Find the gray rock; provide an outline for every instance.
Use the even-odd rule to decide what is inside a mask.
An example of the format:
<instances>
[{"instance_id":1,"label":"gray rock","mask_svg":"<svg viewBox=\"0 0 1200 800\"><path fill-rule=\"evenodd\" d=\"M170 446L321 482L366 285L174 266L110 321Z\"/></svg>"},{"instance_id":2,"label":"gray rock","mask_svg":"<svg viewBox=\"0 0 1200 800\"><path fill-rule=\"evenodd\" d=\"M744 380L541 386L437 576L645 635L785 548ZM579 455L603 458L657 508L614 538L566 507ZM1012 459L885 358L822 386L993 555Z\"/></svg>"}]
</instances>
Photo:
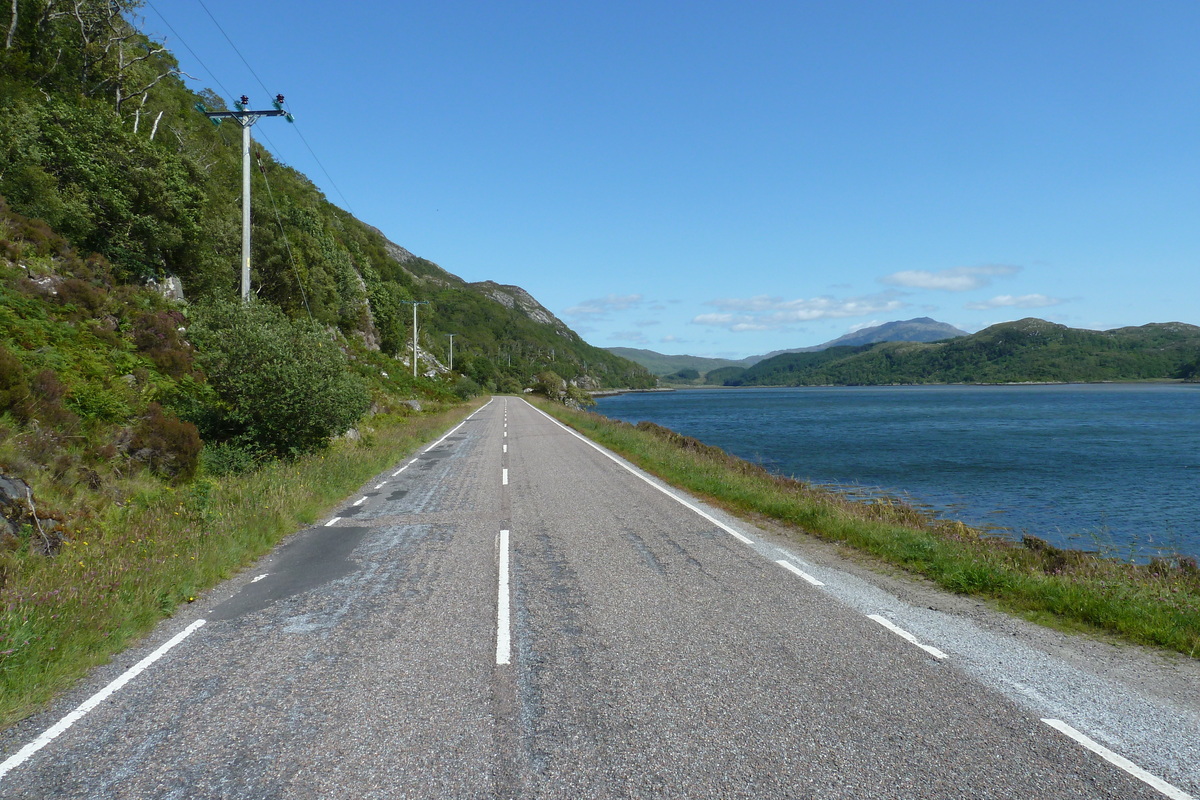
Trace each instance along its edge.
<instances>
[{"instance_id":1,"label":"gray rock","mask_svg":"<svg viewBox=\"0 0 1200 800\"><path fill-rule=\"evenodd\" d=\"M147 281L147 286L153 289L167 299L178 301L185 301L184 291L180 279L176 276L171 275L166 277L162 282L160 282L152 278Z\"/></svg>"}]
</instances>

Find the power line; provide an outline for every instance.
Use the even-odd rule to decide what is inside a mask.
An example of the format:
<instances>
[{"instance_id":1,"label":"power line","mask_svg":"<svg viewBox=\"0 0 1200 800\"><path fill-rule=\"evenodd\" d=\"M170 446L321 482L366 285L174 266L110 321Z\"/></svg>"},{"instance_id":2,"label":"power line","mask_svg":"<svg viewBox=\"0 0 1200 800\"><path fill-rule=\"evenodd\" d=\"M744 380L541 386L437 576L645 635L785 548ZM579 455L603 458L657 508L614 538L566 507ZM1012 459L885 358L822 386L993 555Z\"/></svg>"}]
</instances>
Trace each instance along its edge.
<instances>
[{"instance_id":1,"label":"power line","mask_svg":"<svg viewBox=\"0 0 1200 800\"><path fill-rule=\"evenodd\" d=\"M298 126L294 126L297 134L309 153L351 214L357 216L348 199L319 158ZM269 97L271 93L264 83L213 14L202 0L196 0ZM184 39L180 36L162 14L150 1L146 0L147 4L162 20L228 97L237 97L225 87ZM260 133L261 137L267 142L273 152L280 154L281 150L266 133Z\"/></svg>"},{"instance_id":2,"label":"power line","mask_svg":"<svg viewBox=\"0 0 1200 800\"><path fill-rule=\"evenodd\" d=\"M266 94L270 96L271 92L267 87L209 9L202 0L196 0L205 11L221 33L258 82ZM319 158L298 127L295 130L308 151L351 214L355 213L346 197ZM264 135L271 148L277 152L280 151L268 137Z\"/></svg>"},{"instance_id":3,"label":"power line","mask_svg":"<svg viewBox=\"0 0 1200 800\"><path fill-rule=\"evenodd\" d=\"M163 23L167 26L180 42L189 52L223 92L229 97L235 96L225 87L220 82L216 75L204 62L181 35L177 32L166 18L149 0L146 0L146 4L159 16Z\"/></svg>"},{"instance_id":4,"label":"power line","mask_svg":"<svg viewBox=\"0 0 1200 800\"><path fill-rule=\"evenodd\" d=\"M347 199L315 153L298 127L293 125L300 138L320 168L345 204L348 211L353 215L357 216Z\"/></svg>"},{"instance_id":5,"label":"power line","mask_svg":"<svg viewBox=\"0 0 1200 800\"><path fill-rule=\"evenodd\" d=\"M202 0L196 0L204 10L248 69L263 89L265 93L269 96L271 92L262 81L246 59Z\"/></svg>"},{"instance_id":6,"label":"power line","mask_svg":"<svg viewBox=\"0 0 1200 800\"><path fill-rule=\"evenodd\" d=\"M292 252L290 246L278 207L274 200L266 170L259 156L257 162L266 186L270 200L291 264L310 321L315 323L307 298L302 279Z\"/></svg>"}]
</instances>

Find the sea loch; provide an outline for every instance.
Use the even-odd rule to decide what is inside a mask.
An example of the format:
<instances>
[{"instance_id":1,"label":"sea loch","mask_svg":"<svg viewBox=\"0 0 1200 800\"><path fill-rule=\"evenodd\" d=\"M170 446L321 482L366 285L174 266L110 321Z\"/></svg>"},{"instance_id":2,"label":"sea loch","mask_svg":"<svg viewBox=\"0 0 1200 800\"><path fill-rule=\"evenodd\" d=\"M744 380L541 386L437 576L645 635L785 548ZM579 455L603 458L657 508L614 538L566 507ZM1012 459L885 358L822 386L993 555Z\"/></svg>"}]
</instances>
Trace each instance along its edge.
<instances>
[{"instance_id":1,"label":"sea loch","mask_svg":"<svg viewBox=\"0 0 1200 800\"><path fill-rule=\"evenodd\" d=\"M1055 544L1139 560L1164 552L1200 556L1200 384L1103 384L1097 385L836 387L706 390L621 395L598 400L597 412L632 423L647 419L759 463L774 472L820 483L879 488L973 525L1005 528L1017 537L1026 532Z\"/></svg>"}]
</instances>

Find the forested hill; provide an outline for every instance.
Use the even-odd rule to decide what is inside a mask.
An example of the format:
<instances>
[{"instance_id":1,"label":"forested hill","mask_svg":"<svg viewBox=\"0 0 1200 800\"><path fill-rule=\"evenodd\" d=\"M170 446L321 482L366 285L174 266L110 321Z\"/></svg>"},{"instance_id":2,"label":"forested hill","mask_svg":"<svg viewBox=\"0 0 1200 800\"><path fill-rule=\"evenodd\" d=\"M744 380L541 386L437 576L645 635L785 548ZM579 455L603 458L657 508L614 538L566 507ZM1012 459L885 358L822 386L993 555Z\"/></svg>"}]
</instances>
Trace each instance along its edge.
<instances>
[{"instance_id":1,"label":"forested hill","mask_svg":"<svg viewBox=\"0 0 1200 800\"><path fill-rule=\"evenodd\" d=\"M0 194L14 213L39 220L81 254L99 253L113 282L130 285L177 276L190 302L237 297L240 254L240 129L232 120L215 127L195 106L222 111L226 103L210 91L194 94L180 79L177 61L169 50L147 38L132 24L139 0L19 0L0 11L6 41L0 55ZM258 146L257 168L253 173L252 284L257 297L295 319L311 319L384 354L410 358L411 300L430 302L420 309L420 347L430 358L446 366L453 334L455 368L485 389L517 391L548 370L582 386L647 387L655 381L642 367L587 344L520 289L491 283L471 284L391 242L379 231L331 204L308 179ZM256 98L252 107L267 106L270 98Z\"/></svg>"},{"instance_id":2,"label":"forested hill","mask_svg":"<svg viewBox=\"0 0 1200 800\"><path fill-rule=\"evenodd\" d=\"M890 342L854 347L837 347L817 353L787 354L767 359L724 383L737 386L865 385L947 383L1076 382L1158 379L1200 379L1200 327L1179 323L1154 324L1103 331L1076 329L1034 318L995 325L971 335L936 343Z\"/></svg>"}]
</instances>

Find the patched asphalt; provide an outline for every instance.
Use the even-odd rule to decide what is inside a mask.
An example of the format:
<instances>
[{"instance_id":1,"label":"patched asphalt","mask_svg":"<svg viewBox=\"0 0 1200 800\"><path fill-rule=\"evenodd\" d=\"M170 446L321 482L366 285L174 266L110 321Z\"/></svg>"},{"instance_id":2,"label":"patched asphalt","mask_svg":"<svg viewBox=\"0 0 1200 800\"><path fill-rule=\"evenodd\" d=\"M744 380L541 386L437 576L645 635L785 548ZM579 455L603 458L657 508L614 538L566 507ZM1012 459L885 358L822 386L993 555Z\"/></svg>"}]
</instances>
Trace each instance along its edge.
<instances>
[{"instance_id":1,"label":"patched asphalt","mask_svg":"<svg viewBox=\"0 0 1200 800\"><path fill-rule=\"evenodd\" d=\"M0 780L0 798L573 798L716 797L773 798L1147 798L1164 796L1046 726L1039 718L1071 711L1062 701L1043 711L988 677L976 628L943 615L933 624L916 608L823 564L810 565L794 547L710 508L702 518L516 398L497 398L434 447L376 477L334 513L338 520L299 532L256 565L164 624L145 643L98 670L46 712L10 730L0 743L6 759L154 648L198 618L204 626ZM511 531L512 663L496 664L498 533ZM1182 731L1163 732L1160 742L1175 755L1156 766L1184 790L1200 788L1185 742L1194 718L1176 715ZM866 617L879 612L950 654L936 659ZM781 556L814 571L829 586L816 588L774 562ZM729 534L727 524L754 541L749 545Z\"/></svg>"}]
</instances>

